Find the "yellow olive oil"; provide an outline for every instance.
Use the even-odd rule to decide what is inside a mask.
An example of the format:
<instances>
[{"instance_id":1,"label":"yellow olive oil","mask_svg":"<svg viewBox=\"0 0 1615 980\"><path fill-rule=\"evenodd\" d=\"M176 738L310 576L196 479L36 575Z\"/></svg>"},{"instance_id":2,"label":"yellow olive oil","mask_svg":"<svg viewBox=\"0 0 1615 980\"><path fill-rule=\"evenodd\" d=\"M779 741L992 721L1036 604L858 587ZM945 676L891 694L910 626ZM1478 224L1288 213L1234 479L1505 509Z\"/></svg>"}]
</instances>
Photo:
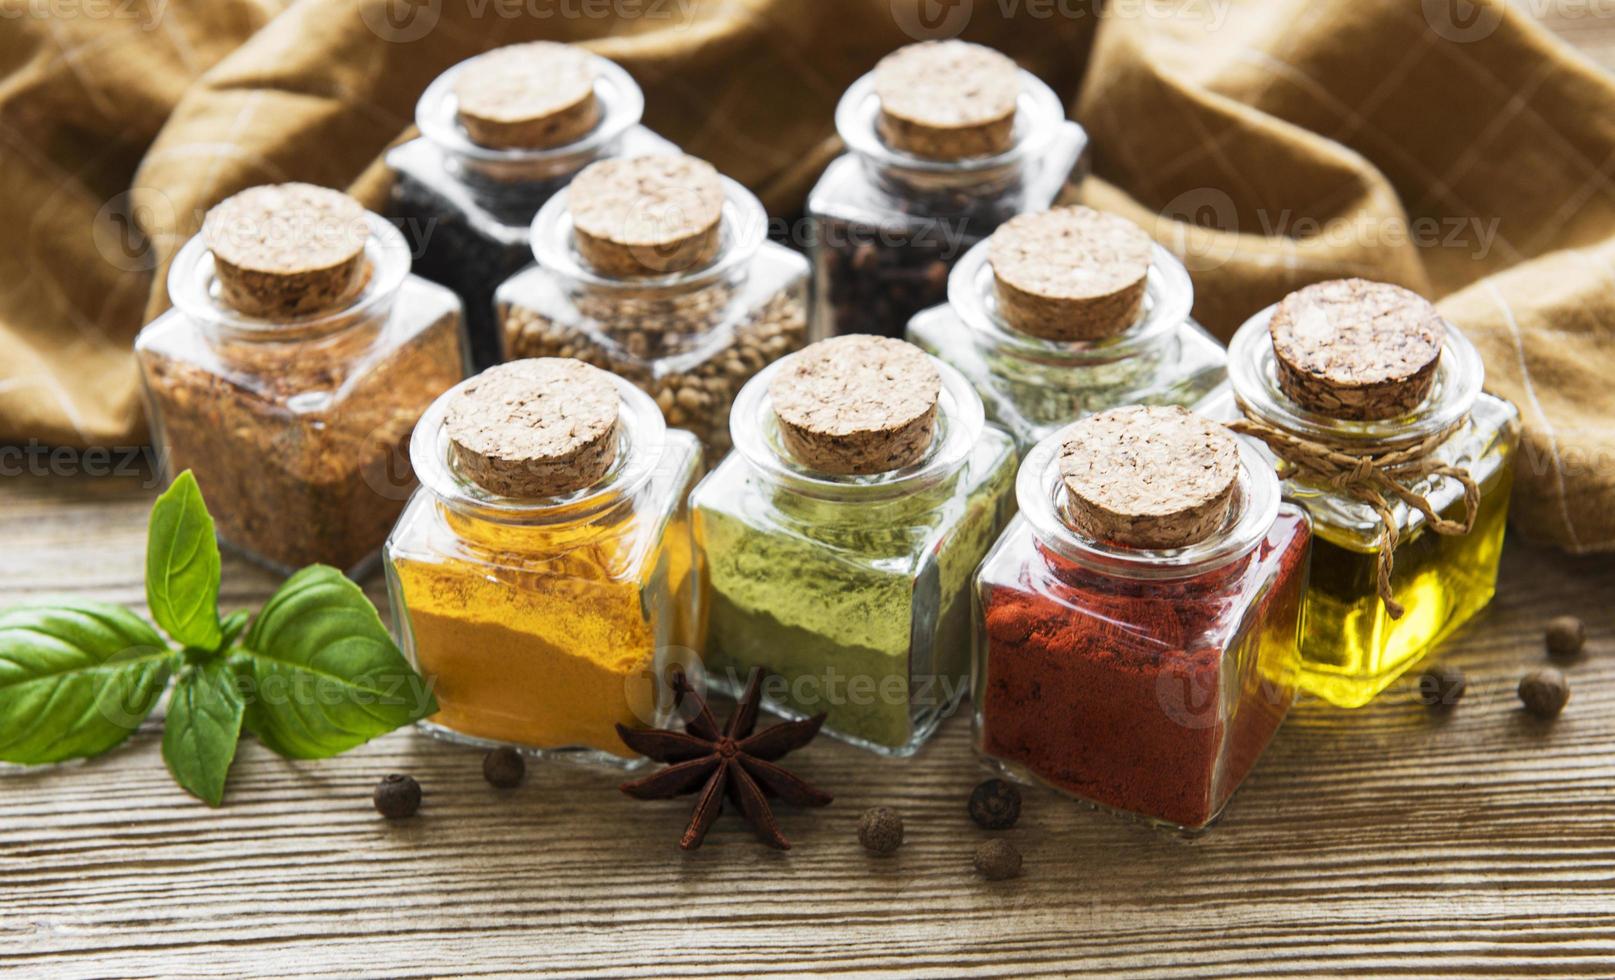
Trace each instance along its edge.
<instances>
[{"instance_id":1,"label":"yellow olive oil","mask_svg":"<svg viewBox=\"0 0 1615 980\"><path fill-rule=\"evenodd\" d=\"M1484 483L1475 522L1467 536L1442 536L1422 525L1399 543L1394 553L1393 593L1406 611L1400 619L1392 619L1376 592L1378 551L1345 544L1347 536L1319 521L1315 533L1311 579L1302 614L1302 688L1343 708L1361 706L1383 691L1433 647L1482 609L1494 594L1514 469L1505 463ZM1444 511L1444 517L1462 519L1461 499Z\"/></svg>"}]
</instances>

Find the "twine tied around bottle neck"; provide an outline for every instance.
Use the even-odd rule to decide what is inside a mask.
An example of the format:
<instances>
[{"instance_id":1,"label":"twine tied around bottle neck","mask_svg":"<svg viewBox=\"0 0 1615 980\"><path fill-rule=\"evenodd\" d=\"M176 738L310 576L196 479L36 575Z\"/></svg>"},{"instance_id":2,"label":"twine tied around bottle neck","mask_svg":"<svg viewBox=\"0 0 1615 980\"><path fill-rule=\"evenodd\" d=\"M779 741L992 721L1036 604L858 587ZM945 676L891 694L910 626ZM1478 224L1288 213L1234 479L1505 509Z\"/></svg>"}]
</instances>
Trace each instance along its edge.
<instances>
[{"instance_id":1,"label":"twine tied around bottle neck","mask_svg":"<svg viewBox=\"0 0 1615 980\"><path fill-rule=\"evenodd\" d=\"M1438 461L1430 455L1468 420L1468 415L1412 445L1396 448L1372 448L1366 452L1355 443L1319 441L1303 438L1248 416L1227 424L1230 430L1262 441L1275 455L1311 481L1340 492L1373 508L1382 527L1377 564L1377 592L1391 618L1399 619L1406 610L1394 599L1391 581L1395 552L1401 534L1390 500L1395 498L1422 514L1432 532L1450 537L1468 534L1475 523L1480 497L1478 484L1466 468ZM1462 520L1446 519L1437 513L1426 497L1411 488L1434 475L1458 480L1464 490L1464 515Z\"/></svg>"}]
</instances>

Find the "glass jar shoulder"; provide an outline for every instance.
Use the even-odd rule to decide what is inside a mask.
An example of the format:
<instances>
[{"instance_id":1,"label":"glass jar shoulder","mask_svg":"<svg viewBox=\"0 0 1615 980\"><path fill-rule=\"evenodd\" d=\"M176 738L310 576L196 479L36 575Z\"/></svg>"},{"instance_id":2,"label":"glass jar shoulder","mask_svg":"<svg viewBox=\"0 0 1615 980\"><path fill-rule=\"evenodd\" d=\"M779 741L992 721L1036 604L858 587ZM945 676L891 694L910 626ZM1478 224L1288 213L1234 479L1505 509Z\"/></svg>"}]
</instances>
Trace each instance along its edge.
<instances>
[{"instance_id":1,"label":"glass jar shoulder","mask_svg":"<svg viewBox=\"0 0 1615 980\"><path fill-rule=\"evenodd\" d=\"M1084 643L1096 639L1118 651L1179 652L1198 649L1225 650L1252 619L1266 619L1276 596L1297 607L1306 579L1312 524L1303 508L1286 503L1266 536L1252 552L1224 566L1181 578L1141 579L1089 569L1065 558L1039 542L1029 523L1017 515L982 563L975 580L989 632L1003 632L1011 620L1026 623L1036 620L1059 632L1080 621L1100 625L1084 627Z\"/></svg>"},{"instance_id":2,"label":"glass jar shoulder","mask_svg":"<svg viewBox=\"0 0 1615 980\"><path fill-rule=\"evenodd\" d=\"M135 345L150 385L159 394L172 387L201 386L269 415L330 417L357 399L372 399L420 410L466 371L461 303L452 291L410 275L403 280L396 299L382 316L339 326L328 333L295 341L227 336L174 308L164 313L140 333Z\"/></svg>"},{"instance_id":3,"label":"glass jar shoulder","mask_svg":"<svg viewBox=\"0 0 1615 980\"><path fill-rule=\"evenodd\" d=\"M1063 426L1088 415L1119 406L1136 404L1197 406L1225 385L1227 356L1221 345L1193 320L1186 321L1149 349L1124 357L1050 361L1024 357L983 342L949 304L923 310L908 323L907 339L961 371L983 399L988 418L1007 429L1023 452Z\"/></svg>"},{"instance_id":4,"label":"glass jar shoulder","mask_svg":"<svg viewBox=\"0 0 1615 980\"><path fill-rule=\"evenodd\" d=\"M1007 511L1014 470L1013 444L1002 431L988 427L969 462L953 477L937 487L891 499L826 499L810 496L759 477L739 454L731 454L701 482L691 500L702 543L721 549L749 538L769 538L771 551L792 553L797 561L913 576L939 555L972 550L971 568L985 551ZM958 548L962 529L980 546Z\"/></svg>"},{"instance_id":5,"label":"glass jar shoulder","mask_svg":"<svg viewBox=\"0 0 1615 980\"><path fill-rule=\"evenodd\" d=\"M829 218L876 227L912 229L930 224L939 215L970 216L975 224L995 224L1019 212L1048 209L1068 185L1081 181L1086 163L1087 136L1081 125L1063 120L1045 153L1000 172L972 175L967 171L945 178L898 177L891 168L863 160L854 153L844 153L831 162L808 195L806 212L810 218ZM991 227L979 227L978 236L991 232Z\"/></svg>"},{"instance_id":6,"label":"glass jar shoulder","mask_svg":"<svg viewBox=\"0 0 1615 980\"><path fill-rule=\"evenodd\" d=\"M469 225L484 238L507 247L525 248L533 214L574 176L574 171L534 180L473 179L456 165L454 156L424 136L401 143L385 153L385 162L397 177L392 188L391 207L394 216L404 220L446 218ZM604 157L677 154L678 146L641 124L630 128ZM420 235L430 235L430 228L414 229Z\"/></svg>"},{"instance_id":7,"label":"glass jar shoulder","mask_svg":"<svg viewBox=\"0 0 1615 980\"><path fill-rule=\"evenodd\" d=\"M648 285L642 289L580 283L535 263L528 265L499 286L494 297L515 356L539 356L524 352L524 335L532 332L572 336L616 354L620 359L647 364L694 351L696 359L732 344L732 331L773 305L792 305L805 323L810 266L804 255L771 242L763 242L756 255L738 275L692 287ZM630 344L629 337L654 331L656 343Z\"/></svg>"},{"instance_id":8,"label":"glass jar shoulder","mask_svg":"<svg viewBox=\"0 0 1615 980\"><path fill-rule=\"evenodd\" d=\"M1432 453L1434 461L1466 469L1479 487L1483 503L1497 491L1509 488L1520 434L1520 413L1512 403L1483 392L1479 395L1467 421ZM1382 531L1376 511L1369 504L1292 474L1283 480L1284 494L1308 508L1320 535L1342 546L1365 551L1377 547ZM1436 475L1420 482L1412 489L1426 498L1437 513L1454 514L1462 505L1464 489L1458 480ZM1422 513L1400 501L1391 502L1400 535L1407 538L1426 523Z\"/></svg>"},{"instance_id":9,"label":"glass jar shoulder","mask_svg":"<svg viewBox=\"0 0 1615 980\"><path fill-rule=\"evenodd\" d=\"M699 471L699 444L687 433L670 429L662 462L635 495L597 520L548 523L508 521L457 511L424 488L415 492L386 542L389 563L460 569L462 575L485 578L519 590L552 590L558 581L640 583L649 577L665 536L684 519L685 501Z\"/></svg>"}]
</instances>

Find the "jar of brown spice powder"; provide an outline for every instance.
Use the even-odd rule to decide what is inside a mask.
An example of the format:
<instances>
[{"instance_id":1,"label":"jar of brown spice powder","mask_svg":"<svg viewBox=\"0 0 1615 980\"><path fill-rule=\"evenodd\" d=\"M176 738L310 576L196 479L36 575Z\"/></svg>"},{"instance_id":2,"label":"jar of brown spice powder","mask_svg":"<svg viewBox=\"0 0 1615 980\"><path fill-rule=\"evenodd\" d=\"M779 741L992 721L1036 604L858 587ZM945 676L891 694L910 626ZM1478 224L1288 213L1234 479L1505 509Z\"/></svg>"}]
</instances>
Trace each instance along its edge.
<instances>
[{"instance_id":1,"label":"jar of brown spice powder","mask_svg":"<svg viewBox=\"0 0 1615 980\"><path fill-rule=\"evenodd\" d=\"M376 554L415 483L406 450L414 424L433 399L465 376L461 307L453 293L410 275L409 249L395 227L336 190L295 183L250 188L211 209L201 232L184 246L170 269L168 288L174 307L144 328L134 345L146 389L152 430L168 476L190 468L207 498L221 540L255 561L285 572L319 561L358 574Z\"/></svg>"},{"instance_id":2,"label":"jar of brown spice powder","mask_svg":"<svg viewBox=\"0 0 1615 980\"><path fill-rule=\"evenodd\" d=\"M616 373L652 395L670 425L695 433L714 463L730 448L729 409L739 389L763 367L807 344L809 265L799 254L766 240L767 215L754 195L703 161L676 154L603 161L590 166L539 212L532 227L533 254L538 262L501 285L496 295L508 358L572 357Z\"/></svg>"}]
</instances>

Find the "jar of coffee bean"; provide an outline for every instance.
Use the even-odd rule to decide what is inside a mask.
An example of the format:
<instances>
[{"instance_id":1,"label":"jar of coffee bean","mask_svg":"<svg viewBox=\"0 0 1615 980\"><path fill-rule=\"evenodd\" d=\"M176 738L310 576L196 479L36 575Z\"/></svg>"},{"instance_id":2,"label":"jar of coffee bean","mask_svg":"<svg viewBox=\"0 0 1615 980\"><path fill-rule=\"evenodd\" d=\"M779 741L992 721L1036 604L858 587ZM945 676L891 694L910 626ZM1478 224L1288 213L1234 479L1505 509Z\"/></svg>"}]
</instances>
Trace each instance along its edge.
<instances>
[{"instance_id":1,"label":"jar of coffee bean","mask_svg":"<svg viewBox=\"0 0 1615 980\"><path fill-rule=\"evenodd\" d=\"M427 88L415 108L420 136L391 149L385 157L394 178L388 214L409 239L416 274L454 290L464 302L473 359L479 369L498 361L499 334L493 308L496 286L531 262L529 228L538 209L590 162L610 157L677 153L676 146L640 124L644 96L630 75L614 62L575 46L550 42L534 42L498 48L452 66Z\"/></svg>"},{"instance_id":2,"label":"jar of coffee bean","mask_svg":"<svg viewBox=\"0 0 1615 980\"><path fill-rule=\"evenodd\" d=\"M1087 139L1082 127L1065 119L1061 101L1044 83L995 50L949 39L910 45L891 54L847 90L838 106L835 123L848 151L831 163L807 199L808 246L815 270L817 334L864 333L900 337L910 316L945 301L949 271L955 261L1012 215L1048 208L1067 184L1080 178Z\"/></svg>"},{"instance_id":3,"label":"jar of coffee bean","mask_svg":"<svg viewBox=\"0 0 1615 980\"><path fill-rule=\"evenodd\" d=\"M711 465L730 449L729 413L736 392L760 369L808 342L809 263L797 253L766 240L767 217L759 201L739 184L721 176L706 162L682 154L604 161L591 165L538 213L531 231L536 264L507 280L496 292L507 358L570 357L590 363L626 378L654 397L670 425L693 432L702 442Z\"/></svg>"}]
</instances>

